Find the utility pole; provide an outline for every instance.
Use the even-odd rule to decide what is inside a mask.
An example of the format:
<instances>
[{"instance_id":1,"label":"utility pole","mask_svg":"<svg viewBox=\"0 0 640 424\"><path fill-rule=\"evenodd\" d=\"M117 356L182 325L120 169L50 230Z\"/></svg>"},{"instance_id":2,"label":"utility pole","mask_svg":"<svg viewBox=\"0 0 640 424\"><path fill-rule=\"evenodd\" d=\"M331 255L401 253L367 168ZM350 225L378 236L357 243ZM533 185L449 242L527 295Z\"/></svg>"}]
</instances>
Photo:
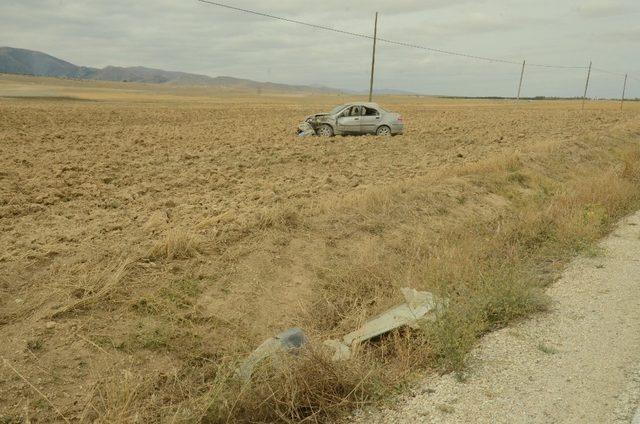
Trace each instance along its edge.
<instances>
[{"instance_id":1,"label":"utility pole","mask_svg":"<svg viewBox=\"0 0 640 424\"><path fill-rule=\"evenodd\" d=\"M585 102L587 94L590 77L591 70L592 66L592 61L590 61L588 69L588 72L586 81L585 88L582 101L582 110L584 111Z\"/></svg>"},{"instance_id":2,"label":"utility pole","mask_svg":"<svg viewBox=\"0 0 640 424\"><path fill-rule=\"evenodd\" d=\"M623 107L625 98L627 83L628 74L625 74L623 89L621 100L621 110L623 110Z\"/></svg>"},{"instance_id":3,"label":"utility pole","mask_svg":"<svg viewBox=\"0 0 640 424\"><path fill-rule=\"evenodd\" d=\"M525 70L526 60L523 60L522 68L520 78L517 95L517 101L521 100L520 99L521 91L523 80L523 78Z\"/></svg>"},{"instance_id":4,"label":"utility pole","mask_svg":"<svg viewBox=\"0 0 640 424\"><path fill-rule=\"evenodd\" d=\"M377 35L378 13L376 11L375 18L374 28L373 45L373 49L371 69L370 83L369 96L369 102L372 102L373 92L374 75L375 69L375 61L376 51Z\"/></svg>"}]
</instances>

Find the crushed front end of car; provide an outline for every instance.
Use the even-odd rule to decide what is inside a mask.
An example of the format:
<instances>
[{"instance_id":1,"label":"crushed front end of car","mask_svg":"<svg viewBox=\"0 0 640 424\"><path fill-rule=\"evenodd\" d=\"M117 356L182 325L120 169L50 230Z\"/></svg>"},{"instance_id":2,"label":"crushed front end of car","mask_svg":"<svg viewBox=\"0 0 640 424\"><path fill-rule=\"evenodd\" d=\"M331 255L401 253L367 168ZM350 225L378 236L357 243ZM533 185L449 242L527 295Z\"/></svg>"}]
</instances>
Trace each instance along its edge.
<instances>
[{"instance_id":1,"label":"crushed front end of car","mask_svg":"<svg viewBox=\"0 0 640 424\"><path fill-rule=\"evenodd\" d=\"M333 128L333 123L335 123L335 119L329 114L324 113L322 114L317 114L311 115L305 118L303 122L299 124L297 132L298 136L305 137L303 136L317 135L317 130L324 124L330 124Z\"/></svg>"},{"instance_id":2,"label":"crushed front end of car","mask_svg":"<svg viewBox=\"0 0 640 424\"><path fill-rule=\"evenodd\" d=\"M315 136L316 132L312 125L305 121L301 123L300 123L298 127L297 134L300 137Z\"/></svg>"}]
</instances>

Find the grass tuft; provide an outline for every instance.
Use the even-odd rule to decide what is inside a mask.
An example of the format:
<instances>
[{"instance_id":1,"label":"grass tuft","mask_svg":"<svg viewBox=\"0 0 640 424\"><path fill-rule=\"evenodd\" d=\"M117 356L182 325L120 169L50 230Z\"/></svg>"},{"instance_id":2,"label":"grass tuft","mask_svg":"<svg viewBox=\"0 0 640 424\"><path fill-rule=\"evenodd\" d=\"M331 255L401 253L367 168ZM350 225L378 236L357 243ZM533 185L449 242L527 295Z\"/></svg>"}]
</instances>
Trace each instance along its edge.
<instances>
[{"instance_id":1,"label":"grass tuft","mask_svg":"<svg viewBox=\"0 0 640 424\"><path fill-rule=\"evenodd\" d=\"M247 421L298 423L304 420L311 420L315 422L326 422L336 419L347 409L353 409L367 404L376 393L381 393L389 382L381 379L382 373L374 368L366 368L366 361L334 363L320 352L308 349L296 356L288 357L266 364L258 369L250 383L232 382L224 392L233 396L225 401L219 401L211 405L205 416L204 422L217 423L226 421L231 417L245 417Z\"/></svg>"},{"instance_id":2,"label":"grass tuft","mask_svg":"<svg viewBox=\"0 0 640 424\"><path fill-rule=\"evenodd\" d=\"M545 344L541 342L537 346L538 350L539 350L544 353L550 355L557 354L559 351L555 348L551 346Z\"/></svg>"},{"instance_id":3,"label":"grass tuft","mask_svg":"<svg viewBox=\"0 0 640 424\"><path fill-rule=\"evenodd\" d=\"M200 252L201 246L201 242L199 238L193 234L180 229L172 229L166 233L165 237L155 243L148 253L148 257L152 259L185 259L193 257Z\"/></svg>"}]
</instances>

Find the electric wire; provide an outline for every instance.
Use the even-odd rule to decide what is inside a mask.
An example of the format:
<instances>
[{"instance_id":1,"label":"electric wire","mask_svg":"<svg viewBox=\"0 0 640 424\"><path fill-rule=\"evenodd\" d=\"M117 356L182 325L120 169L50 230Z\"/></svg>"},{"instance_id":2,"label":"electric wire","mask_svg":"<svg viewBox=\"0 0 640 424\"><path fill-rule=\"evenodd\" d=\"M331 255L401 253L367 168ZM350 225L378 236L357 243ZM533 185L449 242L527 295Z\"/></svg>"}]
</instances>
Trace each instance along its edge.
<instances>
[{"instance_id":1,"label":"electric wire","mask_svg":"<svg viewBox=\"0 0 640 424\"><path fill-rule=\"evenodd\" d=\"M612 75L624 77L626 75L623 73L606 70L601 68L592 67L592 70L595 71L604 73Z\"/></svg>"},{"instance_id":2,"label":"electric wire","mask_svg":"<svg viewBox=\"0 0 640 424\"><path fill-rule=\"evenodd\" d=\"M370 40L375 38L370 35L349 31L334 28L322 25L315 24L278 16L271 14L229 5L209 0L197 0L200 2L236 11L286 22L306 26L311 28L323 30ZM497 63L501 63L517 65L521 65L521 62L464 53L451 51L437 48L429 47L411 43L392 40L384 38L377 38L378 42L383 42L389 44L418 49L449 55L463 57ZM543 65L553 67L554 65Z\"/></svg>"},{"instance_id":3,"label":"electric wire","mask_svg":"<svg viewBox=\"0 0 640 424\"><path fill-rule=\"evenodd\" d=\"M373 36L365 34L344 30L284 17L272 14L234 6L210 0L196 0L199 2L239 12L272 19L317 29L351 36L369 40L374 40ZM402 42L378 37L376 41L388 44L423 50L436 53L485 61L487 62L508 64L521 66L522 62L452 51L405 42ZM581 70L585 70L589 68L588 66L578 66L537 63L526 63L526 66L531 67L559 69ZM620 76L624 76L625 74L604 69L592 67L591 69L595 71ZM629 79L640 80L633 75L629 75Z\"/></svg>"},{"instance_id":4,"label":"electric wire","mask_svg":"<svg viewBox=\"0 0 640 424\"><path fill-rule=\"evenodd\" d=\"M581 66L559 65L541 64L533 63L526 63L527 66L534 67L546 68L561 69L588 69L588 66Z\"/></svg>"}]
</instances>

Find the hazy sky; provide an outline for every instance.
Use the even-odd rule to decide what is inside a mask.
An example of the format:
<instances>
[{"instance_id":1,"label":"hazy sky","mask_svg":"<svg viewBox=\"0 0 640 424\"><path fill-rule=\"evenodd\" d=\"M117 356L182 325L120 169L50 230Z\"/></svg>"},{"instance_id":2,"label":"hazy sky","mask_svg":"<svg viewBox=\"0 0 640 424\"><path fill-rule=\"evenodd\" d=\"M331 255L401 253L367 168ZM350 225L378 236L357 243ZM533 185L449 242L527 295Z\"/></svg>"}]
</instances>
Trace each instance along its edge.
<instances>
[{"instance_id":1,"label":"hazy sky","mask_svg":"<svg viewBox=\"0 0 640 424\"><path fill-rule=\"evenodd\" d=\"M361 90L367 89L372 46L370 41L231 11L192 0L0 0L0 45L40 50L79 65L94 66L116 65L127 66L138 65L206 74L211 76L226 75L258 80L297 84L314 84ZM308 1L280 0L227 0L233 5L354 32L372 34L374 11L380 11L379 37L437 48L516 61L582 66L593 60L594 66L624 73L629 72L640 78L640 0L340 0ZM488 63L379 43L376 86L424 93L467 95L515 95L520 69L517 65ZM528 68L522 95L582 96L587 71ZM592 96L620 97L623 77L594 72L590 92ZM640 97L640 80L631 80L629 96Z\"/></svg>"}]
</instances>

